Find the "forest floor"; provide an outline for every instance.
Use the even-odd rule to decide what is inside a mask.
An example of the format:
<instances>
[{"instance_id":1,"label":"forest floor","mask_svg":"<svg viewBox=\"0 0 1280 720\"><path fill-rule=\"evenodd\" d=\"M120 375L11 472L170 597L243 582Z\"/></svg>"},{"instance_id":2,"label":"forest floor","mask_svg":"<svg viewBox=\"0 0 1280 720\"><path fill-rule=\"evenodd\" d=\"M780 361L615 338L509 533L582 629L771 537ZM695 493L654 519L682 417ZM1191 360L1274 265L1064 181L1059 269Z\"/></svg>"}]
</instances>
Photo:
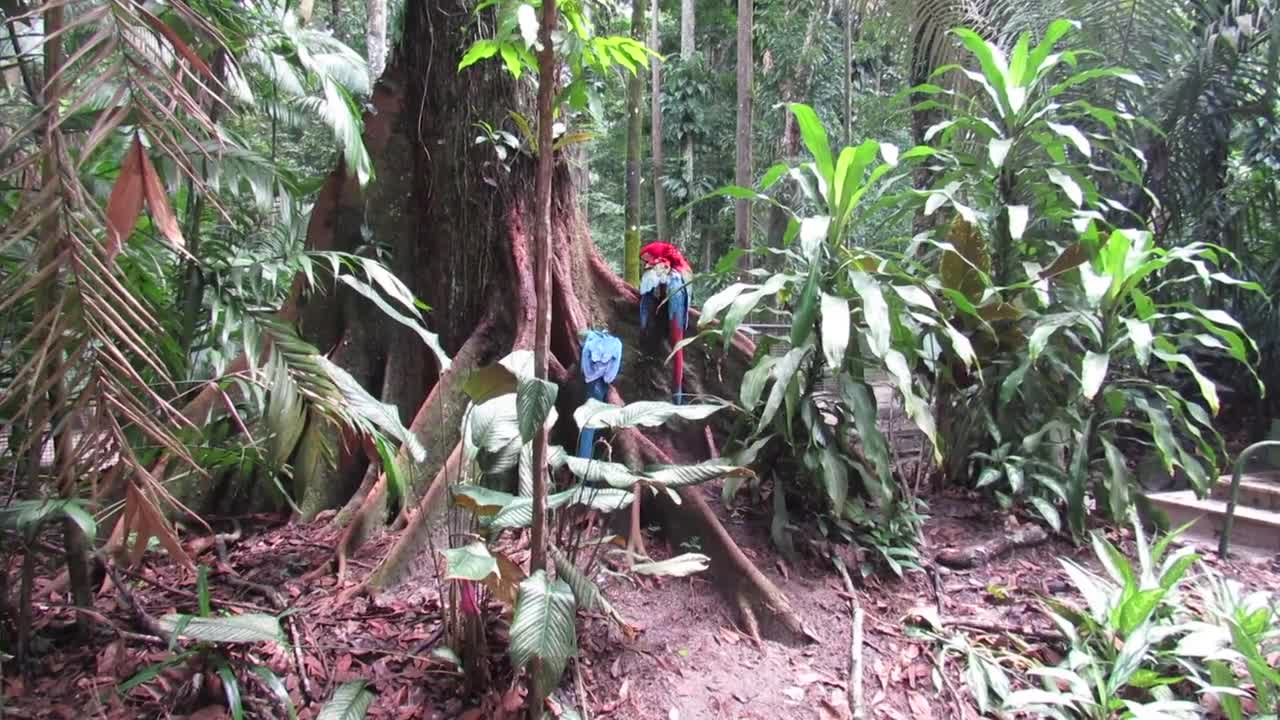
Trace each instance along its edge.
<instances>
[{"instance_id":1,"label":"forest floor","mask_svg":"<svg viewBox=\"0 0 1280 720\"><path fill-rule=\"evenodd\" d=\"M619 580L604 588L613 606L640 631L629 638L599 615L585 619L579 667L572 666L556 699L575 704L584 695L590 718L631 720L846 719L851 625L850 599L830 561L802 549L793 564L783 562L769 544L767 514L739 506L723 519L742 546L784 590L817 639L810 643L788 644L766 639L760 646L737 627L736 614L707 577L694 576L638 586ZM339 604L334 599L343 588L332 573L306 580L306 573L331 558L338 534L327 522L293 525L246 520L240 539L227 544L225 564L211 548L196 560L209 565L214 610L281 612L263 590L275 590L286 605L297 651L268 644L239 646L227 654L241 684L246 718L286 718L284 708L248 666L269 666L284 682L301 718L312 718L339 683L363 678L377 694L369 718L516 718L502 708L519 706L519 691L503 686L465 698L454 667L431 653L442 637L439 595L429 567L396 591ZM864 693L869 719L979 718L963 680L964 663L952 655L935 685L939 642L908 628L916 609L987 628L981 635L992 645L1023 642L1051 654L1035 636L1053 631L1037 609L1042 597L1071 598L1060 557L1097 567L1090 550L1053 537L1041 545L1016 551L969 571L908 572L904 578L873 576L862 581L854 596L865 612ZM172 655L164 644L142 636L115 592L97 594L91 641L73 636L74 612L46 589L52 577L36 577L33 663L24 676L12 663L5 664L0 718L229 718L211 659L185 661L122 693L121 683ZM944 495L931 498L922 554L928 561L942 549L970 546L1011 531L1018 523L969 496ZM169 612L194 612L197 606L195 573L152 553L129 582L138 605L155 618ZM1226 563L1206 550L1208 565L1253 587L1280 591L1280 557L1243 556ZM365 547L351 562L349 584L368 572L390 541L389 537ZM494 612L489 628L497 678L510 675L502 656L505 623ZM649 550L656 557L681 550L652 537ZM1112 533L1130 551L1132 536Z\"/></svg>"}]
</instances>

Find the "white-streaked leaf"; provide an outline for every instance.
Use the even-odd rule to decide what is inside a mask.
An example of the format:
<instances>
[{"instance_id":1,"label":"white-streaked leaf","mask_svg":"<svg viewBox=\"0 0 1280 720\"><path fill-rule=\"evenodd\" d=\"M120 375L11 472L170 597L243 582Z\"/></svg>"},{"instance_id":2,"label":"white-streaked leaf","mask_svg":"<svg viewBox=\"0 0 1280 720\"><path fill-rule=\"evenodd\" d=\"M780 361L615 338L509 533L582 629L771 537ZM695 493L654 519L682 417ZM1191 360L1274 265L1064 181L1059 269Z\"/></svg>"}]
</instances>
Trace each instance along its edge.
<instances>
[{"instance_id":1,"label":"white-streaked leaf","mask_svg":"<svg viewBox=\"0 0 1280 720\"><path fill-rule=\"evenodd\" d=\"M843 367L845 356L850 340L851 327L850 310L848 300L843 297L822 293L820 306L823 350L828 367L835 371Z\"/></svg>"},{"instance_id":2,"label":"white-streaked leaf","mask_svg":"<svg viewBox=\"0 0 1280 720\"><path fill-rule=\"evenodd\" d=\"M1075 126L1050 122L1046 122L1046 125L1054 132L1072 142L1082 155L1087 158L1091 157L1091 144L1085 135Z\"/></svg>"},{"instance_id":3,"label":"white-streaked leaf","mask_svg":"<svg viewBox=\"0 0 1280 720\"><path fill-rule=\"evenodd\" d=\"M316 718L318 720L364 720L375 697L374 693L368 690L364 680L357 680L345 683L336 689L332 698L320 711Z\"/></svg>"},{"instance_id":4,"label":"white-streaked leaf","mask_svg":"<svg viewBox=\"0 0 1280 720\"><path fill-rule=\"evenodd\" d=\"M679 405L657 401L642 401L630 403L620 407L590 398L586 403L575 410L574 418L580 429L595 429L639 427L658 427L675 418L679 418L692 421L702 420L723 409L723 405L705 404Z\"/></svg>"},{"instance_id":5,"label":"white-streaked leaf","mask_svg":"<svg viewBox=\"0 0 1280 720\"><path fill-rule=\"evenodd\" d=\"M1083 192L1078 183L1071 176L1053 167L1047 169L1047 175L1050 181L1061 188L1075 206L1080 208L1083 204L1084 198Z\"/></svg>"},{"instance_id":6,"label":"white-streaked leaf","mask_svg":"<svg viewBox=\"0 0 1280 720\"><path fill-rule=\"evenodd\" d=\"M1002 167L1013 144L1013 139L1004 137L991 139L988 144L988 151L989 157L993 166L998 169Z\"/></svg>"},{"instance_id":7,"label":"white-streaked leaf","mask_svg":"<svg viewBox=\"0 0 1280 720\"><path fill-rule=\"evenodd\" d=\"M1029 219L1029 208L1025 205L1011 205L1007 207L1010 235L1015 240L1020 240L1024 235Z\"/></svg>"},{"instance_id":8,"label":"white-streaked leaf","mask_svg":"<svg viewBox=\"0 0 1280 720\"><path fill-rule=\"evenodd\" d=\"M538 41L537 37L540 25L536 12L532 5L522 3L517 9L517 19L521 34L527 48L538 45Z\"/></svg>"},{"instance_id":9,"label":"white-streaked leaf","mask_svg":"<svg viewBox=\"0 0 1280 720\"><path fill-rule=\"evenodd\" d=\"M1092 351L1088 351L1083 359L1081 379L1083 396L1087 400L1092 400L1098 393L1106 377L1110 359L1109 353L1096 353Z\"/></svg>"},{"instance_id":10,"label":"white-streaked leaf","mask_svg":"<svg viewBox=\"0 0 1280 720\"><path fill-rule=\"evenodd\" d=\"M260 613L246 613L241 615L217 617L198 617L179 614L168 614L158 619L160 626L168 632L172 633L181 625L180 636L201 641L223 644L269 642L282 642L283 636L277 617Z\"/></svg>"},{"instance_id":11,"label":"white-streaked leaf","mask_svg":"<svg viewBox=\"0 0 1280 720\"><path fill-rule=\"evenodd\" d=\"M510 632L509 654L514 667L524 668L535 658L540 659L543 673L533 679L545 692L551 689L560 678L568 661L577 651L576 624L576 603L571 587L562 580L549 581L544 571L539 570L521 582Z\"/></svg>"},{"instance_id":12,"label":"white-streaked leaf","mask_svg":"<svg viewBox=\"0 0 1280 720\"><path fill-rule=\"evenodd\" d=\"M705 571L709 566L710 560L708 556L696 553L685 553L662 561L638 564L632 568L632 572L643 575L666 577L683 577Z\"/></svg>"}]
</instances>

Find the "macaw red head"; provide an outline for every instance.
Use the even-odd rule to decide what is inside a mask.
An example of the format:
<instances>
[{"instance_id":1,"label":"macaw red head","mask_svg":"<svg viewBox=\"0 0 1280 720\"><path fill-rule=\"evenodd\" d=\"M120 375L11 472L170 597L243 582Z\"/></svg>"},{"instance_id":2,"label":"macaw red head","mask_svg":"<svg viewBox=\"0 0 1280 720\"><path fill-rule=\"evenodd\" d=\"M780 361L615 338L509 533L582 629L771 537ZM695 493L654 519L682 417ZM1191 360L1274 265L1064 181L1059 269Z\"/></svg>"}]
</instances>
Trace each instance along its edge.
<instances>
[{"instance_id":1,"label":"macaw red head","mask_svg":"<svg viewBox=\"0 0 1280 720\"><path fill-rule=\"evenodd\" d=\"M646 245L640 250L640 260L647 266L665 265L675 271L685 274L691 273L691 267L687 262L680 251L673 245L663 242L654 242Z\"/></svg>"}]
</instances>

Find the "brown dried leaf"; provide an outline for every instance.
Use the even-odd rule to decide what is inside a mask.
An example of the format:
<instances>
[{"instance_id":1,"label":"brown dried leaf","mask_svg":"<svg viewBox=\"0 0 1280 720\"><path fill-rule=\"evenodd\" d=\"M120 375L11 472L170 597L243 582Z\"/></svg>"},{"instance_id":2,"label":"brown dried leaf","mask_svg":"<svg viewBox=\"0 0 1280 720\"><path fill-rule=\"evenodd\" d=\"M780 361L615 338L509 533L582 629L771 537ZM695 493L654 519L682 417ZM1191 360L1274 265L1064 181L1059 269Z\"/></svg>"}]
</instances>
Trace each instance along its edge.
<instances>
[{"instance_id":1,"label":"brown dried leaf","mask_svg":"<svg viewBox=\"0 0 1280 720\"><path fill-rule=\"evenodd\" d=\"M154 223L176 249L181 250L186 246L175 214L169 203L162 181L148 157L142 153L143 183L147 205L151 211Z\"/></svg>"},{"instance_id":2,"label":"brown dried leaf","mask_svg":"<svg viewBox=\"0 0 1280 720\"><path fill-rule=\"evenodd\" d=\"M145 550L150 538L155 536L174 561L192 568L194 564L183 548L176 534L159 510L141 489L135 483L130 483L127 490L125 514L128 519L131 507L136 524L134 529L137 535L136 543L130 555L130 564L136 563Z\"/></svg>"},{"instance_id":3,"label":"brown dried leaf","mask_svg":"<svg viewBox=\"0 0 1280 720\"><path fill-rule=\"evenodd\" d=\"M122 244L135 227L143 206L144 197L143 178L143 164L145 155L137 135L127 152L108 202L106 211L107 223L107 258L113 261L118 254Z\"/></svg>"}]
</instances>

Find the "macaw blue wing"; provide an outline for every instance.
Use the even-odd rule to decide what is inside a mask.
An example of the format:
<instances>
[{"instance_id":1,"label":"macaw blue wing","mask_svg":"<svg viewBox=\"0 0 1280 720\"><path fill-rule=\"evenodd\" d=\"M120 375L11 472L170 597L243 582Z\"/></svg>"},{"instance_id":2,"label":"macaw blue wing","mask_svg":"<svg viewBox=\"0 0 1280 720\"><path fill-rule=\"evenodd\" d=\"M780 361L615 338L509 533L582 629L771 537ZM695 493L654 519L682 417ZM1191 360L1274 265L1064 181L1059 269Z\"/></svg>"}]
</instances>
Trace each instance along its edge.
<instances>
[{"instance_id":1,"label":"macaw blue wing","mask_svg":"<svg viewBox=\"0 0 1280 720\"><path fill-rule=\"evenodd\" d=\"M653 293L642 293L640 297L640 323L642 331L646 329L649 321L653 316L658 304L657 300Z\"/></svg>"},{"instance_id":2,"label":"macaw blue wing","mask_svg":"<svg viewBox=\"0 0 1280 720\"><path fill-rule=\"evenodd\" d=\"M668 314L670 318L678 323L682 331L687 330L688 325L689 309L691 302L691 290L682 274L673 272L668 279Z\"/></svg>"},{"instance_id":3,"label":"macaw blue wing","mask_svg":"<svg viewBox=\"0 0 1280 720\"><path fill-rule=\"evenodd\" d=\"M611 383L615 380L620 369L622 350L621 340L606 332L590 331L583 343L581 365L583 376L588 384L601 379L606 383Z\"/></svg>"}]
</instances>

